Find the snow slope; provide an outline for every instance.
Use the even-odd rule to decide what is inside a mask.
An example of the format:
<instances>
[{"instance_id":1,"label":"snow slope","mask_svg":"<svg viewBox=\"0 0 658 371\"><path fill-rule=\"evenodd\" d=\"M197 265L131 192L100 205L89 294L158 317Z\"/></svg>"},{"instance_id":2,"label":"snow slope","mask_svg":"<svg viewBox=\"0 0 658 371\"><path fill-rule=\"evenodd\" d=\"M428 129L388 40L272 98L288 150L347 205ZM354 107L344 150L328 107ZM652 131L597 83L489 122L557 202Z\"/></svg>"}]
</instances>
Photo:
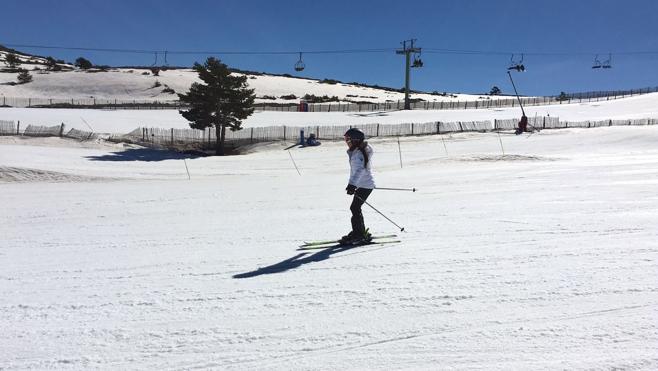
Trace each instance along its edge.
<instances>
[{"instance_id":1,"label":"snow slope","mask_svg":"<svg viewBox=\"0 0 658 371\"><path fill-rule=\"evenodd\" d=\"M349 229L349 197L343 193L348 172L344 144L334 142L286 153L282 144L262 145L246 156L194 158L136 147L44 139L0 138L0 263L0 368L11 370L36 369L136 369L308 370L472 369L505 370L603 369L648 370L658 369L658 228L655 221L658 210L658 126L554 130L528 136L481 134L400 138L401 157L396 140L373 140L376 181L381 187L417 187L419 192L374 191L368 202L406 229L400 244L331 251L303 252L295 249L304 240L338 237ZM364 211L367 224L377 233L394 233L397 228L366 206Z\"/></svg>"},{"instance_id":2,"label":"snow slope","mask_svg":"<svg viewBox=\"0 0 658 371\"><path fill-rule=\"evenodd\" d=\"M520 118L520 111L518 107L492 109L391 111L373 112L301 112L256 112L243 122L243 127L257 127L281 125L294 126L321 125L357 125L371 123L392 124L413 122L418 123L441 121L445 122L486 120ZM20 121L23 128L29 124L49 126L65 123L66 127L87 131L111 133L127 133L139 127L189 128L188 124L176 110L100 110L0 108L0 120ZM575 121L621 119L658 118L658 92L639 96L608 101L542 106L525 106L527 116L556 116L563 120Z\"/></svg>"},{"instance_id":3,"label":"snow slope","mask_svg":"<svg viewBox=\"0 0 658 371\"><path fill-rule=\"evenodd\" d=\"M147 100L167 101L178 100L177 93L186 93L193 82L199 82L198 74L191 69L162 69L158 76L154 76L150 68L110 68L105 71L93 69L87 71L77 70L70 70L71 65L62 65L68 68L61 71L47 71L46 59L18 54L20 61L31 63L21 63L16 66L30 71L34 81L26 84L12 85L7 83L16 82L17 72L3 72L0 68L0 97L15 98L61 99L65 100L94 98L105 100ZM337 97L342 101L365 102L380 102L404 100L404 93L343 83L326 83L313 79L247 73L249 87L255 89L256 103L298 103L300 98L307 94L319 96ZM468 101L484 99L506 99L510 97L466 94L454 94L436 95L421 93L412 96L429 102ZM0 60L3 64L8 52L0 51ZM292 100L281 97L292 95L298 97ZM166 87L173 89L175 93L163 91Z\"/></svg>"}]
</instances>

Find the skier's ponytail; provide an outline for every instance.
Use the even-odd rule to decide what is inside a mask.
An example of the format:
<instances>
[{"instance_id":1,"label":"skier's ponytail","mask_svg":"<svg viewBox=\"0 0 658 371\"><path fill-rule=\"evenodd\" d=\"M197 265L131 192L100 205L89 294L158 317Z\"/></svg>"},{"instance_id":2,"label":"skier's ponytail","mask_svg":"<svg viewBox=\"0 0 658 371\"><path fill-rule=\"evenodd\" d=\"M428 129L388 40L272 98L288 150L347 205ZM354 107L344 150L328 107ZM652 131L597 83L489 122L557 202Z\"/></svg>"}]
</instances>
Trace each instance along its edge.
<instances>
[{"instance_id":1,"label":"skier's ponytail","mask_svg":"<svg viewBox=\"0 0 658 371\"><path fill-rule=\"evenodd\" d=\"M366 169L368 164L369 158L366 149L368 144L367 141L362 141L358 147L358 148L361 152L363 154L364 160L364 166Z\"/></svg>"}]
</instances>

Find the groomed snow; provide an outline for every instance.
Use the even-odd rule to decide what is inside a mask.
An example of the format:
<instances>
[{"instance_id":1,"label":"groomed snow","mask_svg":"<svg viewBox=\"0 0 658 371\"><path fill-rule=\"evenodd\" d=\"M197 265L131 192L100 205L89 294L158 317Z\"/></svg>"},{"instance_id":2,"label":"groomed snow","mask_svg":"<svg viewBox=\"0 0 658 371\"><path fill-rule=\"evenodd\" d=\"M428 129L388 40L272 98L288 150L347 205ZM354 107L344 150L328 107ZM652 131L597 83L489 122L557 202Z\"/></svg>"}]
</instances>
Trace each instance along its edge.
<instances>
[{"instance_id":1,"label":"groomed snow","mask_svg":"<svg viewBox=\"0 0 658 371\"><path fill-rule=\"evenodd\" d=\"M324 143L319 147L282 151L285 144L261 145L244 156L195 158L137 147L65 140L0 137L0 263L0 369L256 369L263 370L464 369L513 370L598 369L652 370L658 368L658 225L658 126L553 130L531 135L466 134L402 138L373 140L375 176L379 187L416 187L419 192L374 191L368 202L406 229L399 244L334 251L301 252L295 249L304 240L338 237L349 229L349 197L343 193L348 172L344 143ZM395 233L398 229L367 206L364 210L367 224L375 233Z\"/></svg>"},{"instance_id":2,"label":"groomed snow","mask_svg":"<svg viewBox=\"0 0 658 371\"><path fill-rule=\"evenodd\" d=\"M310 112L256 112L243 122L243 127L327 125L357 125L371 123L379 123L383 124L470 121L519 118L521 113L518 107L491 109L389 111L373 112L326 112L322 113ZM53 126L63 123L67 129L75 128L80 130L107 133L127 133L141 127L176 128L189 128L188 122L175 110L96 110L62 109L0 108L0 120L20 121L23 128L29 125ZM525 107L526 114L530 117L537 116L551 116L570 121L658 118L658 92L643 95L607 101Z\"/></svg>"}]
</instances>

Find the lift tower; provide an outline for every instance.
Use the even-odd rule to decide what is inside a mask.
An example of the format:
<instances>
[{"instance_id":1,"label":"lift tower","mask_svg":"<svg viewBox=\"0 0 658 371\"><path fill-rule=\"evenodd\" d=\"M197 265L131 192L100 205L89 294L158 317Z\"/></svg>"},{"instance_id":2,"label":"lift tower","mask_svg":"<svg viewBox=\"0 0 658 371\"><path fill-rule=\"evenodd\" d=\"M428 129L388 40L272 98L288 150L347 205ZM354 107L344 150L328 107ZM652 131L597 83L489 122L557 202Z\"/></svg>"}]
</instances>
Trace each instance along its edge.
<instances>
[{"instance_id":1,"label":"lift tower","mask_svg":"<svg viewBox=\"0 0 658 371\"><path fill-rule=\"evenodd\" d=\"M410 39L402 42L403 48L396 50L396 54L405 55L406 62L405 73L405 95L404 110L411 110L409 98L410 84L410 70L411 54L417 53L421 53L421 48L413 46L416 39ZM418 62L414 61L414 67L418 67L422 66L422 61L418 66ZM406 44L409 43L409 46Z\"/></svg>"}]
</instances>

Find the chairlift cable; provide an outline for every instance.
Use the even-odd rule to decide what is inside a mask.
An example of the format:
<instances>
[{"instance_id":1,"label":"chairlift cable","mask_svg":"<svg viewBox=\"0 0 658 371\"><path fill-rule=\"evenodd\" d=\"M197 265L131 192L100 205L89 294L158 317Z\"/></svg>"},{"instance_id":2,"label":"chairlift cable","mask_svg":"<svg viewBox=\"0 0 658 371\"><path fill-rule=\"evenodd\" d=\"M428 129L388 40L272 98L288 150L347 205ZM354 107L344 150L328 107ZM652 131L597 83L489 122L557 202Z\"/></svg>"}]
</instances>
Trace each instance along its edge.
<instances>
[{"instance_id":1,"label":"chairlift cable","mask_svg":"<svg viewBox=\"0 0 658 371\"><path fill-rule=\"evenodd\" d=\"M157 52L180 55L293 55L297 55L299 51L215 51L206 51L202 50L194 51L171 51L140 49L106 48L96 48L68 46L1 43L0 44L13 48L54 49L122 53L147 54L153 54ZM496 50L478 50L458 49L432 48L425 47L423 51L426 53L437 54L455 54L478 55L501 55L520 54L532 56L580 56L596 54L592 52L568 52L564 51L544 52L525 51L521 52L515 52ZM307 54L347 54L370 53L385 53L397 50L396 48L365 48L363 49L314 50L301 51ZM658 55L658 50L640 50L638 51L613 52L609 55L625 56L638 55Z\"/></svg>"}]
</instances>

